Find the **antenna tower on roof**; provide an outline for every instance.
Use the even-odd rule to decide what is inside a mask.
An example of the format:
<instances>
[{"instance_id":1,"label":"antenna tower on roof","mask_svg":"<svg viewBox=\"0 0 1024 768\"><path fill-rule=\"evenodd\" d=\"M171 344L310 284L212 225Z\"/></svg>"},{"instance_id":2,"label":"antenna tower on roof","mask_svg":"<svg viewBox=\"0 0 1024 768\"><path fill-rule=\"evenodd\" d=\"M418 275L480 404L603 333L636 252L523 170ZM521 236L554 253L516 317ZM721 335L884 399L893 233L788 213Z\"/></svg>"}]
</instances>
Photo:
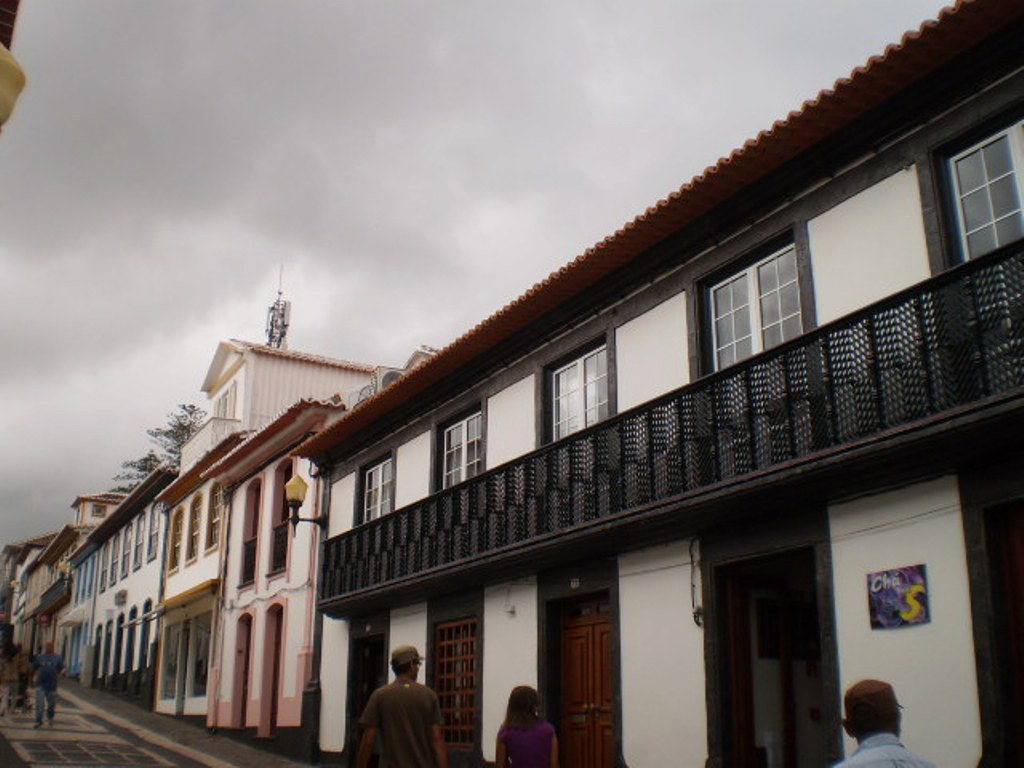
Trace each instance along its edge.
<instances>
[{"instance_id":1,"label":"antenna tower on roof","mask_svg":"<svg viewBox=\"0 0 1024 768\"><path fill-rule=\"evenodd\" d=\"M279 272L279 285L276 301L268 308L266 331L268 348L287 349L286 336L290 321L290 301L283 301L283 265Z\"/></svg>"}]
</instances>

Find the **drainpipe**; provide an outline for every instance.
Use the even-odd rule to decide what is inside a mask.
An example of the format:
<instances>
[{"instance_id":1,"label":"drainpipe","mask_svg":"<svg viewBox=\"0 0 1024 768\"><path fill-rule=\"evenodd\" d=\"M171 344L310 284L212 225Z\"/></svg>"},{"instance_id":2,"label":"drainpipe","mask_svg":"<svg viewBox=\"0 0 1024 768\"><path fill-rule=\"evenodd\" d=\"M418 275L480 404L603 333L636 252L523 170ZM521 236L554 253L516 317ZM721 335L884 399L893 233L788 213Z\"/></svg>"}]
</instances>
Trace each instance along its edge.
<instances>
[{"instance_id":1,"label":"drainpipe","mask_svg":"<svg viewBox=\"0 0 1024 768\"><path fill-rule=\"evenodd\" d=\"M309 758L314 763L319 761L320 716L322 703L322 692L320 682L322 651L323 616L319 606L320 567L323 544L327 537L328 525L323 527L317 526L312 539L311 565L313 580L314 618L312 632L313 643L310 678L303 696L303 722L309 722L311 738ZM332 474L330 465L323 467L310 460L310 476L316 482L313 517L326 516L329 510L330 479ZM312 474L315 467L318 472Z\"/></svg>"},{"instance_id":2,"label":"drainpipe","mask_svg":"<svg viewBox=\"0 0 1024 768\"><path fill-rule=\"evenodd\" d=\"M231 521L233 517L233 497L238 484L227 486L222 486L222 518L221 527L222 545L221 549L222 553L220 576L220 586L218 591L216 631L211 639L211 644L215 646L215 638L219 635L223 638L225 613L224 608L226 601L226 590L229 556ZM219 705L222 689L224 660L221 656L217 666L217 670L212 722L208 724L209 730L214 733L219 726ZM211 658L217 658L214 654L211 647Z\"/></svg>"}]
</instances>

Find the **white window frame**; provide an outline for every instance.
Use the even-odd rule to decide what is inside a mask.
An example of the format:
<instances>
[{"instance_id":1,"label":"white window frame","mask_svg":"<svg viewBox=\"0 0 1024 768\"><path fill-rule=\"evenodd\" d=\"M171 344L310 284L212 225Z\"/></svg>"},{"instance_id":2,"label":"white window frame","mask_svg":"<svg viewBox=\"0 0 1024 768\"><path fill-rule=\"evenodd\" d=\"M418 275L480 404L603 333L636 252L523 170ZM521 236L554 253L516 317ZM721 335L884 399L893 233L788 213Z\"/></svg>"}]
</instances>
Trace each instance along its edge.
<instances>
[{"instance_id":1,"label":"white window frame","mask_svg":"<svg viewBox=\"0 0 1024 768\"><path fill-rule=\"evenodd\" d=\"M551 381L551 419L553 440L557 441L606 419L609 415L608 370L607 345L603 344L588 351L572 361L553 370ZM565 392L560 390L562 375L574 370L576 377L576 387ZM603 368L590 382L586 378L586 365L589 360L596 360L603 364ZM589 396L593 393L594 397L593 403L588 405ZM567 407L567 415L563 418L563 405ZM604 385L603 400L601 398L602 381Z\"/></svg>"},{"instance_id":2,"label":"white window frame","mask_svg":"<svg viewBox=\"0 0 1024 768\"><path fill-rule=\"evenodd\" d=\"M118 581L118 570L120 566L120 531L115 533L111 539L109 578L109 585L112 586Z\"/></svg>"},{"instance_id":3,"label":"white window frame","mask_svg":"<svg viewBox=\"0 0 1024 768\"><path fill-rule=\"evenodd\" d=\"M135 540L133 556L133 570L137 570L141 567L143 550L146 537L145 536L146 514L142 513L136 518L135 525Z\"/></svg>"},{"instance_id":4,"label":"white window frame","mask_svg":"<svg viewBox=\"0 0 1024 768\"><path fill-rule=\"evenodd\" d=\"M393 460L389 457L366 468L363 473L362 523L368 522L394 511L394 469Z\"/></svg>"},{"instance_id":5,"label":"white window frame","mask_svg":"<svg viewBox=\"0 0 1024 768\"><path fill-rule=\"evenodd\" d=\"M107 579L108 561L110 541L108 540L100 551L99 558L100 563L99 572L99 581L98 590L101 594L107 588Z\"/></svg>"},{"instance_id":6,"label":"white window frame","mask_svg":"<svg viewBox=\"0 0 1024 768\"><path fill-rule=\"evenodd\" d=\"M796 284L797 305L795 312L786 315L782 314L781 305L779 319L768 326L779 325L781 329L787 319L796 318L800 326L797 334L788 337L784 336L780 344L803 333L802 304L800 293L799 258L793 243L776 250L741 270L732 273L724 279L710 286L709 294L713 365L715 370L721 370L765 351L764 336L766 328L761 310L762 295L758 279L758 271L762 266L779 259L787 253L792 253L795 265L794 278L786 283L778 283L772 291L779 294L783 287ZM721 363L720 352L727 347L719 345L718 321L726 315L719 315L715 292L740 279L745 280L747 295L747 315L750 331L751 350L749 355L741 358L735 356L731 362ZM735 335L729 343L735 350L737 339ZM729 314L733 314L734 310L730 307Z\"/></svg>"},{"instance_id":7,"label":"white window frame","mask_svg":"<svg viewBox=\"0 0 1024 768\"><path fill-rule=\"evenodd\" d=\"M126 578L129 574L131 566L132 548L134 537L133 523L131 521L126 524L122 538L123 542L121 558L121 579Z\"/></svg>"},{"instance_id":8,"label":"white window frame","mask_svg":"<svg viewBox=\"0 0 1024 768\"><path fill-rule=\"evenodd\" d=\"M147 562L151 561L156 558L159 541L159 518L160 512L155 504L149 511L149 534L147 544Z\"/></svg>"},{"instance_id":9,"label":"white window frame","mask_svg":"<svg viewBox=\"0 0 1024 768\"><path fill-rule=\"evenodd\" d=\"M483 469L483 424L481 411L477 411L451 424L444 429L442 436L442 487L446 489L478 475ZM476 458L471 462L467 460L468 449L471 444L476 446ZM468 437L470 428L474 421L477 436L471 441ZM453 460L452 466L448 465L450 456Z\"/></svg>"},{"instance_id":10,"label":"white window frame","mask_svg":"<svg viewBox=\"0 0 1024 768\"><path fill-rule=\"evenodd\" d=\"M957 219L957 225L962 258L966 260L984 255L994 249L972 256L970 252L968 238L974 232L968 232L962 202L966 194L962 195L956 165L959 161L1004 137L1008 138L1012 167L1010 172L993 180L987 180L984 185L968 192L976 192L1009 175L1014 177L1019 206L1016 212L1003 217L1000 220L1015 216L1024 216L1024 122L1018 122L993 134L950 157L948 161L948 171L953 193ZM995 249L1021 238L996 244ZM994 218L985 228L997 222ZM985 227L981 227L973 231L979 231Z\"/></svg>"}]
</instances>

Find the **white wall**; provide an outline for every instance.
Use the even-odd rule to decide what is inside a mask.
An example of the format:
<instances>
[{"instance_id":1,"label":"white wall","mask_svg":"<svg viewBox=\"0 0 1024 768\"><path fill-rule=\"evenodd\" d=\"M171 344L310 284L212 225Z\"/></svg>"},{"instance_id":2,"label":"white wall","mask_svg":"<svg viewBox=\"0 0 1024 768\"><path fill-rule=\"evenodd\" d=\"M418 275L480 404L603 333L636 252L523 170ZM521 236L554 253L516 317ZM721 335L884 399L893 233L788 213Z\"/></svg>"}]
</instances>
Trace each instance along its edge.
<instances>
[{"instance_id":1,"label":"white wall","mask_svg":"<svg viewBox=\"0 0 1024 768\"><path fill-rule=\"evenodd\" d=\"M485 760L495 760L495 740L506 711L508 696L514 686L523 685L537 686L538 653L537 592L536 581L532 579L504 583L485 588L483 623L485 643L485 651L483 655L482 749ZM548 711L553 703L547 702Z\"/></svg>"},{"instance_id":2,"label":"white wall","mask_svg":"<svg viewBox=\"0 0 1024 768\"><path fill-rule=\"evenodd\" d=\"M623 745L625 759L631 768L663 768L667 766L702 768L707 757L707 749L703 631L695 625L691 615L689 542L680 542L624 555L619 557L619 590L621 634Z\"/></svg>"},{"instance_id":3,"label":"white wall","mask_svg":"<svg viewBox=\"0 0 1024 768\"><path fill-rule=\"evenodd\" d=\"M431 462L431 433L427 431L399 446L396 453L395 474L395 501L394 508L398 509L428 496L430 492Z\"/></svg>"},{"instance_id":4,"label":"white wall","mask_svg":"<svg viewBox=\"0 0 1024 768\"><path fill-rule=\"evenodd\" d=\"M347 678L349 662L349 630L347 621L332 618L325 614L323 618L322 635L322 663L320 675L321 697L319 736L321 750L339 752L344 748L346 735Z\"/></svg>"},{"instance_id":5,"label":"white wall","mask_svg":"<svg viewBox=\"0 0 1024 768\"><path fill-rule=\"evenodd\" d=\"M912 166L893 175L809 221L810 248L818 323L823 324L925 279L930 276L916 168Z\"/></svg>"},{"instance_id":6,"label":"white wall","mask_svg":"<svg viewBox=\"0 0 1024 768\"><path fill-rule=\"evenodd\" d=\"M679 293L616 329L617 410L624 411L688 383L689 378L687 344L686 299L685 293Z\"/></svg>"},{"instance_id":7,"label":"white wall","mask_svg":"<svg viewBox=\"0 0 1024 768\"><path fill-rule=\"evenodd\" d=\"M535 449L536 445L536 435L534 411L535 384L534 376L530 375L495 394L488 399L486 445L487 469L491 469Z\"/></svg>"},{"instance_id":8,"label":"white wall","mask_svg":"<svg viewBox=\"0 0 1024 768\"><path fill-rule=\"evenodd\" d=\"M392 650L401 645L412 645L416 647L421 655L426 653L428 624L427 619L427 603L418 603L393 609L390 613L389 640L388 659ZM388 679L393 681L394 675L389 666ZM424 682L421 676L420 682Z\"/></svg>"},{"instance_id":9,"label":"white wall","mask_svg":"<svg viewBox=\"0 0 1024 768\"><path fill-rule=\"evenodd\" d=\"M966 556L959 496L955 476L829 507L841 685L843 691L862 678L876 678L891 682L905 710L903 714L903 740L908 747L949 768L974 768L981 756L981 733ZM925 563L931 623L888 630L870 629L866 578L868 573ZM852 754L855 744L846 738L846 755Z\"/></svg>"},{"instance_id":10,"label":"white wall","mask_svg":"<svg viewBox=\"0 0 1024 768\"><path fill-rule=\"evenodd\" d=\"M328 537L333 537L341 534L351 529L353 524L355 505L356 473L349 473L333 483L331 487L329 502L329 524Z\"/></svg>"}]
</instances>

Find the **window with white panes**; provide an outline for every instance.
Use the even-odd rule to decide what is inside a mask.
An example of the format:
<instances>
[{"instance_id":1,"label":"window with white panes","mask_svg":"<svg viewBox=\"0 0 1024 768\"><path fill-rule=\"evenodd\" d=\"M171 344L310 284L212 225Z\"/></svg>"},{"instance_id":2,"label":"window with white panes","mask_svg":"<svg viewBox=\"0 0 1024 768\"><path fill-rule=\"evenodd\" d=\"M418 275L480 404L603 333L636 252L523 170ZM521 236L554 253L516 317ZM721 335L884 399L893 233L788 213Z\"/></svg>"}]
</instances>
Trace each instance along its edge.
<instances>
[{"instance_id":1,"label":"window with white panes","mask_svg":"<svg viewBox=\"0 0 1024 768\"><path fill-rule=\"evenodd\" d=\"M159 539L159 518L160 512L155 505L150 509L149 516L149 534L147 546L147 561L153 560L156 556Z\"/></svg>"},{"instance_id":2,"label":"window with white panes","mask_svg":"<svg viewBox=\"0 0 1024 768\"><path fill-rule=\"evenodd\" d=\"M367 522L389 513L393 510L393 464L391 459L386 459L366 469L364 473L363 484L363 522Z\"/></svg>"},{"instance_id":3,"label":"window with white panes","mask_svg":"<svg viewBox=\"0 0 1024 768\"><path fill-rule=\"evenodd\" d=\"M133 526L130 521L124 529L123 540L121 563L121 577L122 579L128 576L130 570L133 536Z\"/></svg>"},{"instance_id":4,"label":"window with white panes","mask_svg":"<svg viewBox=\"0 0 1024 768\"><path fill-rule=\"evenodd\" d=\"M99 557L100 565L100 570L98 590L101 592L106 589L107 581L107 564L108 552L110 544L109 539L104 545Z\"/></svg>"},{"instance_id":5,"label":"window with white panes","mask_svg":"<svg viewBox=\"0 0 1024 768\"><path fill-rule=\"evenodd\" d=\"M711 300L713 321L712 332L715 368L720 369L772 348L802 333L802 326L796 251L792 245L772 254L711 288Z\"/></svg>"},{"instance_id":6,"label":"window with white panes","mask_svg":"<svg viewBox=\"0 0 1024 768\"><path fill-rule=\"evenodd\" d=\"M553 391L552 395L553 411L553 439L558 440L608 417L607 347L602 346L553 371L552 377Z\"/></svg>"},{"instance_id":7,"label":"window with white panes","mask_svg":"<svg viewBox=\"0 0 1024 768\"><path fill-rule=\"evenodd\" d=\"M955 196L962 249L967 258L975 258L1024 237L1024 211L1021 206L1024 195L1024 123L1019 123L950 158L950 169Z\"/></svg>"},{"instance_id":8,"label":"window with white panes","mask_svg":"<svg viewBox=\"0 0 1024 768\"><path fill-rule=\"evenodd\" d=\"M133 568L137 569L141 567L145 537L145 531L146 515L143 513L137 517L135 524L135 540L133 560Z\"/></svg>"},{"instance_id":9,"label":"window with white panes","mask_svg":"<svg viewBox=\"0 0 1024 768\"><path fill-rule=\"evenodd\" d=\"M109 568L109 582L111 585L115 584L118 578L118 570L120 546L120 533L113 535L111 546Z\"/></svg>"},{"instance_id":10,"label":"window with white panes","mask_svg":"<svg viewBox=\"0 0 1024 768\"><path fill-rule=\"evenodd\" d=\"M444 466L443 479L443 487L447 488L480 474L483 465L482 414L478 412L451 425L444 430L443 437Z\"/></svg>"}]
</instances>

